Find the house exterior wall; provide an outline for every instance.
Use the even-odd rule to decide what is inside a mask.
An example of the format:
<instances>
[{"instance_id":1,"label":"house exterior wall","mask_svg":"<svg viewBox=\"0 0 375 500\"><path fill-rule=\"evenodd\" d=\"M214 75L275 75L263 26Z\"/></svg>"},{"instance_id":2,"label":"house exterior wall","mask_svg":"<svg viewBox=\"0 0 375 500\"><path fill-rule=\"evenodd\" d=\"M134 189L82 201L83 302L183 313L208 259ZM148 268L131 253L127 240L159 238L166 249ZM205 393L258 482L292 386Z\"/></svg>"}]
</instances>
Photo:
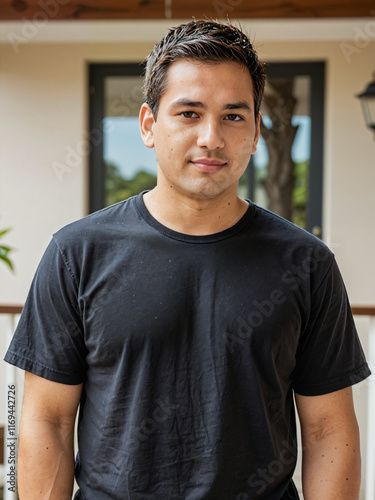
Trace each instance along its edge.
<instances>
[{"instance_id":1,"label":"house exterior wall","mask_svg":"<svg viewBox=\"0 0 375 500\"><path fill-rule=\"evenodd\" d=\"M16 270L14 276L4 266L0 266L0 304L24 303L36 267L53 233L64 225L87 214L88 198L88 159L84 133L88 126L88 62L123 62L142 61L154 44L149 42L99 43L38 43L21 45L18 54L7 42L0 45L0 228L10 227L14 228L3 241L17 249L12 255ZM345 41L328 41L272 42L262 41L262 32L256 33L256 45L261 57L267 61L326 61L326 79L323 220L324 239L335 253L345 281L352 304L375 304L375 267L372 262L375 251L375 145L370 132L366 130L359 101L354 96L361 91L370 80L375 64L375 43L373 39L359 46L353 30L353 38ZM369 381L354 389L356 408L362 434L363 461L365 466L367 411L366 396ZM357 322L365 352L367 348L368 320L359 318ZM56 162L71 166L71 171L59 176L53 166ZM0 425L6 420L5 406L0 403ZM6 348L5 336L0 334L0 350L2 355ZM0 400L5 402L5 386L1 383ZM4 380L5 367L3 361L0 365L0 378ZM3 326L4 318L0 318L0 333Z\"/></svg>"}]
</instances>

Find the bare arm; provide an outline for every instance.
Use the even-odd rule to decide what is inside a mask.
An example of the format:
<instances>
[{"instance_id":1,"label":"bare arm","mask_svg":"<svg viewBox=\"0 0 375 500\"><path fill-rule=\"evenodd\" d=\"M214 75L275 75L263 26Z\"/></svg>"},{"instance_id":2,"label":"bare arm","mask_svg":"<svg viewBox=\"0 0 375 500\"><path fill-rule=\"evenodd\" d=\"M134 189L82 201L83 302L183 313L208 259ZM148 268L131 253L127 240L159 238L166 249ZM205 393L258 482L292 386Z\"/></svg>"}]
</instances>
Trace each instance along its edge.
<instances>
[{"instance_id":1,"label":"bare arm","mask_svg":"<svg viewBox=\"0 0 375 500\"><path fill-rule=\"evenodd\" d=\"M26 372L24 395L20 425L20 430L17 477L20 500L49 500L53 499L66 500L71 500L74 475L74 423L83 385L68 385L56 383Z\"/></svg>"},{"instance_id":2,"label":"bare arm","mask_svg":"<svg viewBox=\"0 0 375 500\"><path fill-rule=\"evenodd\" d=\"M358 500L359 496L361 469L359 431L353 405L352 391L351 387L325 395L308 397L296 394L296 402L301 424L303 452L302 477L303 483L303 491L305 500Z\"/></svg>"}]
</instances>

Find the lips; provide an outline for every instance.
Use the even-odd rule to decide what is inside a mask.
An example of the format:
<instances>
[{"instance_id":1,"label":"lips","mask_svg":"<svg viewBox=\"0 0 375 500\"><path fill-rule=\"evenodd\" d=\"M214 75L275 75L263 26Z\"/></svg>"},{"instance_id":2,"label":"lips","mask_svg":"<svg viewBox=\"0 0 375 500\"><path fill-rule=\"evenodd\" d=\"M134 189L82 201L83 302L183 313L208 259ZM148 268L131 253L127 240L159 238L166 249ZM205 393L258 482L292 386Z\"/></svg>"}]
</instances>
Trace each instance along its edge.
<instances>
[{"instance_id":1,"label":"lips","mask_svg":"<svg viewBox=\"0 0 375 500\"><path fill-rule=\"evenodd\" d=\"M191 161L198 170L202 172L215 172L221 170L226 164L227 163L223 161L218 159L210 158L199 158Z\"/></svg>"}]
</instances>

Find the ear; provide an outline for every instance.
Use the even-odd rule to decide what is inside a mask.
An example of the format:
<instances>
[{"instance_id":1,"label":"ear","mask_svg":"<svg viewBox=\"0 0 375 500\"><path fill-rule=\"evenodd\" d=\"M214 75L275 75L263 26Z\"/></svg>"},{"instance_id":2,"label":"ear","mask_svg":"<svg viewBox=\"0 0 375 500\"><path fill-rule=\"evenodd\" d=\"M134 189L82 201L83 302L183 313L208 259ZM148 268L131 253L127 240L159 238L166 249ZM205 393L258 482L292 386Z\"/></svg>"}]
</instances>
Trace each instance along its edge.
<instances>
[{"instance_id":1,"label":"ear","mask_svg":"<svg viewBox=\"0 0 375 500\"><path fill-rule=\"evenodd\" d=\"M253 154L257 151L257 145L259 140L260 134L260 127L261 117L261 113L259 113L258 116L256 123L256 127L253 145L252 155Z\"/></svg>"},{"instance_id":2,"label":"ear","mask_svg":"<svg viewBox=\"0 0 375 500\"><path fill-rule=\"evenodd\" d=\"M150 148L154 148L154 136L153 131L155 122L152 110L148 104L144 103L141 108L139 116L140 124L140 130L142 139L146 147Z\"/></svg>"}]
</instances>

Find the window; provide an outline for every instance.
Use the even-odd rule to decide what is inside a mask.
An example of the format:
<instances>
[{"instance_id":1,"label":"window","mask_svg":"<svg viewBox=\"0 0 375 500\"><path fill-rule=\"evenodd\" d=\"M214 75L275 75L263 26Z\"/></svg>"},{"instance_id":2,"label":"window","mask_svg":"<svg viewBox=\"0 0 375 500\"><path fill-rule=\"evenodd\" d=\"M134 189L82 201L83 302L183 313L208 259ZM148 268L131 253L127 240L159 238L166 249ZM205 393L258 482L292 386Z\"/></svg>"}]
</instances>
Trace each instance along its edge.
<instances>
[{"instance_id":1,"label":"window","mask_svg":"<svg viewBox=\"0 0 375 500\"><path fill-rule=\"evenodd\" d=\"M257 152L252 158L246 172L240 181L239 194L244 197L248 196L256 203L275 212L316 235L321 237L322 203L323 144L324 108L324 83L325 65L319 61L310 63L271 63L267 65L267 82L264 99L261 110L263 121L262 130Z\"/></svg>"},{"instance_id":2,"label":"window","mask_svg":"<svg viewBox=\"0 0 375 500\"><path fill-rule=\"evenodd\" d=\"M90 66L90 128L92 136L91 144L93 145L90 161L90 212L94 211L127 198L144 190L153 188L156 184L156 159L154 151L145 147L140 136L138 116L140 107L143 101L142 94L142 77L143 67L139 64L99 64ZM102 137L102 141L95 141L95 135Z\"/></svg>"},{"instance_id":3,"label":"window","mask_svg":"<svg viewBox=\"0 0 375 500\"><path fill-rule=\"evenodd\" d=\"M321 237L324 93L324 63L320 62L305 63L271 63L267 65L267 82L264 101L261 109L263 118L262 133L258 148L239 184L239 194L243 197L249 197L256 203L276 212ZM91 64L90 69L90 125L92 150L90 158L90 212L94 211L138 193L146 189L152 189L156 184L156 159L154 151L145 147L139 134L138 113L142 102L143 66L139 64L125 64ZM95 140L96 136L103 140Z\"/></svg>"}]
</instances>

